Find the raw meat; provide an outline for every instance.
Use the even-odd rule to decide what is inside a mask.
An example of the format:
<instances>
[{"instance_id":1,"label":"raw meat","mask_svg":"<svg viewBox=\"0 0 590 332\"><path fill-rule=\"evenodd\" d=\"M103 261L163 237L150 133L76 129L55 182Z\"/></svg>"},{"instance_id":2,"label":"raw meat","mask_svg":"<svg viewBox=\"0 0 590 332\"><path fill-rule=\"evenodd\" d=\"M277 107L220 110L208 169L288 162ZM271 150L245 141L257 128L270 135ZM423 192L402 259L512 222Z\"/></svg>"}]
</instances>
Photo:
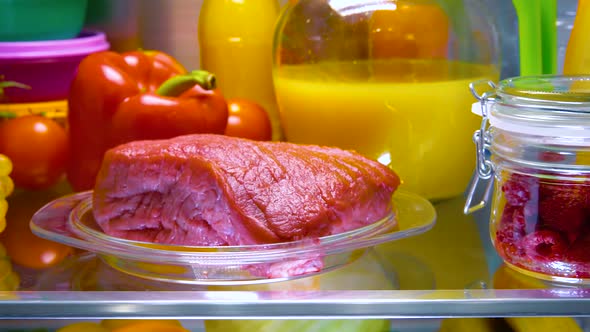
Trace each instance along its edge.
<instances>
[{"instance_id":1,"label":"raw meat","mask_svg":"<svg viewBox=\"0 0 590 332\"><path fill-rule=\"evenodd\" d=\"M168 140L136 141L113 148L106 153L95 187L93 199L93 210L96 221L106 234L126 239L169 244L205 246L220 245L244 245L274 243L330 235L358 228L379 220L391 212L391 199L400 182L398 176L390 169L357 153L334 148L278 142L260 142L218 135L199 134L178 137Z\"/></svg>"}]
</instances>

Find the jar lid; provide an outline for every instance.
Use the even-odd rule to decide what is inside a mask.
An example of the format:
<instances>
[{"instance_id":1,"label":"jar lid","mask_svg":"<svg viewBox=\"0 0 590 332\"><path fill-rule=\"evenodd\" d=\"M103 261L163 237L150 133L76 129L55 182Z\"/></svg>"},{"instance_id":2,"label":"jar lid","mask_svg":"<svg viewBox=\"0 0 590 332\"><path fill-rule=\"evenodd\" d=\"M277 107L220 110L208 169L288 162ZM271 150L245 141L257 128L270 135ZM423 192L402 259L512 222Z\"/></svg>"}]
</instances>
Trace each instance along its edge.
<instances>
[{"instance_id":1,"label":"jar lid","mask_svg":"<svg viewBox=\"0 0 590 332\"><path fill-rule=\"evenodd\" d=\"M540 76L529 76L512 78L501 81L486 101L487 116L490 126L505 130L525 134L564 138L590 138L590 76L566 76L542 75ZM473 105L472 112L482 116L482 106L481 101Z\"/></svg>"},{"instance_id":2,"label":"jar lid","mask_svg":"<svg viewBox=\"0 0 590 332\"><path fill-rule=\"evenodd\" d=\"M533 76L512 78L501 81L496 91L497 95L502 98L521 98L526 99L532 102L536 101L540 103L547 102L580 103L589 103L586 107L590 106L590 76L558 76L546 75L544 76Z\"/></svg>"}]
</instances>

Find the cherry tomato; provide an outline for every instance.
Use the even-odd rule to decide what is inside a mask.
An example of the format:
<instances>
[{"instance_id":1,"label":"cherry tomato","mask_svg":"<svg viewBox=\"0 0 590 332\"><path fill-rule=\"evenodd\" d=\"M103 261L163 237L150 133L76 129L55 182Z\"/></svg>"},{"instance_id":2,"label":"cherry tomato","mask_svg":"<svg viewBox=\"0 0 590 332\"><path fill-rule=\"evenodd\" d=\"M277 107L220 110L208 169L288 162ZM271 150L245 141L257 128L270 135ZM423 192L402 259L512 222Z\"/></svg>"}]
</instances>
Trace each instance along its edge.
<instances>
[{"instance_id":1,"label":"cherry tomato","mask_svg":"<svg viewBox=\"0 0 590 332\"><path fill-rule=\"evenodd\" d=\"M36 190L50 187L59 181L65 170L67 159L68 141L65 129L51 119L38 115L28 115L3 121L0 125L0 153L5 155L12 161L13 169L10 175L17 187Z\"/></svg>"},{"instance_id":2,"label":"cherry tomato","mask_svg":"<svg viewBox=\"0 0 590 332\"><path fill-rule=\"evenodd\" d=\"M48 202L63 194L62 192L44 191L38 191L30 192L20 191L7 198L9 206L6 217L6 228L0 236L0 241L6 249L7 254L14 263L22 266L34 269L42 269L53 266L64 260L69 255L74 253L74 249L62 244L38 237L31 231L29 223L34 213L40 208Z\"/></svg>"},{"instance_id":3,"label":"cherry tomato","mask_svg":"<svg viewBox=\"0 0 590 332\"><path fill-rule=\"evenodd\" d=\"M272 129L270 120L266 111L263 107L256 103L245 99L234 98L227 100L229 112L228 122L225 131L225 135L263 141L272 139Z\"/></svg>"}]
</instances>

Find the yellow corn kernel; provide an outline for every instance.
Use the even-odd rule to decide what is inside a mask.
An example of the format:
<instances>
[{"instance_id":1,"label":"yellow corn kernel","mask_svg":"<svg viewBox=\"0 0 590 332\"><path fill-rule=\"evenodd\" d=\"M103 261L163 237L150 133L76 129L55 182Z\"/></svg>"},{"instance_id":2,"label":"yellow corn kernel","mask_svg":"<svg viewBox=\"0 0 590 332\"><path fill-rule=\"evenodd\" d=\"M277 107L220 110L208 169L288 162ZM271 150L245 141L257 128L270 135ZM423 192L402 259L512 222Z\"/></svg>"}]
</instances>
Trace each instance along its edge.
<instances>
[{"instance_id":1,"label":"yellow corn kernel","mask_svg":"<svg viewBox=\"0 0 590 332\"><path fill-rule=\"evenodd\" d=\"M12 171L13 166L11 160L6 156L2 154L0 154L0 176L5 176L9 175Z\"/></svg>"},{"instance_id":2,"label":"yellow corn kernel","mask_svg":"<svg viewBox=\"0 0 590 332\"><path fill-rule=\"evenodd\" d=\"M3 232L6 226L6 219L5 219L8 207L8 202L4 199L0 199L0 233Z\"/></svg>"},{"instance_id":3,"label":"yellow corn kernel","mask_svg":"<svg viewBox=\"0 0 590 332\"><path fill-rule=\"evenodd\" d=\"M0 176L0 199L3 199L11 195L14 189L14 183L12 179L8 176Z\"/></svg>"}]
</instances>

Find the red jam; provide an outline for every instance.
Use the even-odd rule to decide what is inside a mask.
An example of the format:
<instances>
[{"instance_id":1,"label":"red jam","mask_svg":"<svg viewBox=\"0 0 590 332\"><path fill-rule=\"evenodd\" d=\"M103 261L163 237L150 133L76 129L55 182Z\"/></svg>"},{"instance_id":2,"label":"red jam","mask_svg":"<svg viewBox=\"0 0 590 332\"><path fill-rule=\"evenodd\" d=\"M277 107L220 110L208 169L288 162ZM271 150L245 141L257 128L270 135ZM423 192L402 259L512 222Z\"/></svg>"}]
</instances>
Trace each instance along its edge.
<instances>
[{"instance_id":1,"label":"red jam","mask_svg":"<svg viewBox=\"0 0 590 332\"><path fill-rule=\"evenodd\" d=\"M573 278L590 278L590 178L583 181L555 180L519 174L512 174L500 185L505 204L492 226L492 233L497 251L507 263L526 270L556 277Z\"/></svg>"}]
</instances>

